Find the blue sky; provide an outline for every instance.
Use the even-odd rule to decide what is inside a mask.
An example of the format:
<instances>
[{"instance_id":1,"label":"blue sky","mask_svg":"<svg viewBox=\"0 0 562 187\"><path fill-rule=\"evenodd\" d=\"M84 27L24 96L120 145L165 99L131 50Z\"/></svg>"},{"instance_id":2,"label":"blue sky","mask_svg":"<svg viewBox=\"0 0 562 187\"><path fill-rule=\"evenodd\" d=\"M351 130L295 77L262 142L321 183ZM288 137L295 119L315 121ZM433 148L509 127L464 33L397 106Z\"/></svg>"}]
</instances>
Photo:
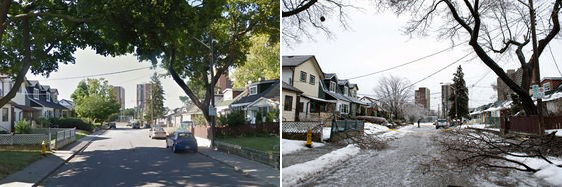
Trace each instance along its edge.
<instances>
[{"instance_id":1,"label":"blue sky","mask_svg":"<svg viewBox=\"0 0 562 187\"><path fill-rule=\"evenodd\" d=\"M326 37L324 33L317 31L314 41L306 40L300 43L294 43L289 47L282 45L282 55L315 55L324 71L330 73L337 73L339 78L343 79L371 73L413 60L447 48L453 45L449 40L438 41L435 36L421 37L411 37L402 33L402 29L407 21L406 17L400 18L391 13L376 13L372 5L365 3L359 3L353 5L362 7L364 11L348 11L349 18L348 22L351 29L346 30L342 28L337 20L328 18L325 22L334 34L331 38ZM459 64L463 67L466 83L469 89L469 107L476 107L494 101L497 94L489 85L496 82L497 76L478 59L468 60L474 56L470 56L435 75L415 85L415 90L419 87L428 87L432 93L440 92L440 82L452 82L453 75ZM380 77L391 75L407 78L413 83L433 73L472 51L468 44L464 44L436 56L383 73L351 80L359 85L359 94L372 94ZM560 76L549 52L545 50L540 59L541 69L541 77ZM559 52L562 47L562 43L559 39L550 43L558 64L562 66L562 58ZM515 69L519 66L517 61L505 56L498 63L505 69ZM431 109L437 109L437 105L440 101L440 95L432 95L431 102ZM470 87L483 77L474 87Z\"/></svg>"}]
</instances>

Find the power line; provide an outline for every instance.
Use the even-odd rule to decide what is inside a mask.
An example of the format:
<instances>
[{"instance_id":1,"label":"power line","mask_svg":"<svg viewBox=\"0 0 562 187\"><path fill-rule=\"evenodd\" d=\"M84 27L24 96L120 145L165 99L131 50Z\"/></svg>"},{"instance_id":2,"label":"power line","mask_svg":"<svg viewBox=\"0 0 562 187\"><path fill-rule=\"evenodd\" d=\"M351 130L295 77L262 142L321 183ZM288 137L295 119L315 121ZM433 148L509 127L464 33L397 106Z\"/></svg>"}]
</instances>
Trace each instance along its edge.
<instances>
[{"instance_id":1,"label":"power line","mask_svg":"<svg viewBox=\"0 0 562 187\"><path fill-rule=\"evenodd\" d=\"M148 69L152 67L150 66L146 67L131 69L119 71L106 73L97 74L89 75L77 76L71 77L67 77L48 79L43 79L42 81L60 80L78 79L82 79L85 78L102 76L109 75L124 73L129 72L136 71L144 69Z\"/></svg>"},{"instance_id":2,"label":"power line","mask_svg":"<svg viewBox=\"0 0 562 187\"><path fill-rule=\"evenodd\" d=\"M442 71L458 62L470 55L471 54L470 52L468 53L464 56L456 60L450 64L449 64L446 66L433 73L426 77L422 79L417 81L407 87L413 86L418 83L423 81L436 74Z\"/></svg>"},{"instance_id":3,"label":"power line","mask_svg":"<svg viewBox=\"0 0 562 187\"><path fill-rule=\"evenodd\" d=\"M417 62L422 60L436 55L446 51L454 48L465 43L467 43L467 41L463 42L462 42L447 48L439 51L422 57L405 63L392 67L386 69L371 73L365 74L363 75L350 78L348 78L349 80L354 79L360 78L376 74L380 73L394 69L407 65L412 63Z\"/></svg>"}]
</instances>

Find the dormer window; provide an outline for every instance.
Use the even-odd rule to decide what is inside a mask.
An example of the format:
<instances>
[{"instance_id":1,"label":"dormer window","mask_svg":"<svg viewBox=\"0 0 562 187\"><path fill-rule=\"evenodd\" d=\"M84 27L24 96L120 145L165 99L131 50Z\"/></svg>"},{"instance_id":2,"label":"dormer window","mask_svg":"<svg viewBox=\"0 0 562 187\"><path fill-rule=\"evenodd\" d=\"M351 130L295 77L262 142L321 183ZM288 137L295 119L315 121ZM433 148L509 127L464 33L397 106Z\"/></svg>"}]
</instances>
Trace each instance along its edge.
<instances>
[{"instance_id":1,"label":"dormer window","mask_svg":"<svg viewBox=\"0 0 562 187\"><path fill-rule=\"evenodd\" d=\"M34 88L33 91L33 98L35 99L39 99L39 90L36 88Z\"/></svg>"},{"instance_id":2,"label":"dormer window","mask_svg":"<svg viewBox=\"0 0 562 187\"><path fill-rule=\"evenodd\" d=\"M257 86L251 86L249 90L250 90L250 95L256 95L258 91L257 88Z\"/></svg>"},{"instance_id":3,"label":"dormer window","mask_svg":"<svg viewBox=\"0 0 562 187\"><path fill-rule=\"evenodd\" d=\"M349 88L346 86L344 86L344 95L347 96L349 95Z\"/></svg>"},{"instance_id":4,"label":"dormer window","mask_svg":"<svg viewBox=\"0 0 562 187\"><path fill-rule=\"evenodd\" d=\"M48 92L46 92L46 101L49 102L51 101L51 94Z\"/></svg>"},{"instance_id":5,"label":"dormer window","mask_svg":"<svg viewBox=\"0 0 562 187\"><path fill-rule=\"evenodd\" d=\"M336 83L334 81L330 81L330 91L335 92L336 92Z\"/></svg>"}]
</instances>

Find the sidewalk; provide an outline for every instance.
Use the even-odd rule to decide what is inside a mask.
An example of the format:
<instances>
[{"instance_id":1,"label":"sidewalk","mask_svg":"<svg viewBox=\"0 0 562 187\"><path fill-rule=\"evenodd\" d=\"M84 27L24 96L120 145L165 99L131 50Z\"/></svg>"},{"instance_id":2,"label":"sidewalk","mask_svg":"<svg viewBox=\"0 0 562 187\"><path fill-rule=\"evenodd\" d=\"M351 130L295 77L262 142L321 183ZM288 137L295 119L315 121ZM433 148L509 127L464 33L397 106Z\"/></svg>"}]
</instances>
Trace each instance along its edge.
<instances>
[{"instance_id":1,"label":"sidewalk","mask_svg":"<svg viewBox=\"0 0 562 187\"><path fill-rule=\"evenodd\" d=\"M267 165L251 160L235 155L213 150L209 148L205 148L199 147L199 153L226 164L232 166L235 170L258 179L267 184L273 186L280 186L280 170L279 170Z\"/></svg>"},{"instance_id":2,"label":"sidewalk","mask_svg":"<svg viewBox=\"0 0 562 187\"><path fill-rule=\"evenodd\" d=\"M90 142L96 139L98 135L103 134L106 130L100 130L89 135L71 144L66 146L61 150L57 150L45 158L39 160L34 162L22 170L11 175L5 178L0 181L0 186L32 186L40 182L50 175L53 172L63 165L66 161L70 160L73 156L81 151L90 144Z\"/></svg>"}]
</instances>

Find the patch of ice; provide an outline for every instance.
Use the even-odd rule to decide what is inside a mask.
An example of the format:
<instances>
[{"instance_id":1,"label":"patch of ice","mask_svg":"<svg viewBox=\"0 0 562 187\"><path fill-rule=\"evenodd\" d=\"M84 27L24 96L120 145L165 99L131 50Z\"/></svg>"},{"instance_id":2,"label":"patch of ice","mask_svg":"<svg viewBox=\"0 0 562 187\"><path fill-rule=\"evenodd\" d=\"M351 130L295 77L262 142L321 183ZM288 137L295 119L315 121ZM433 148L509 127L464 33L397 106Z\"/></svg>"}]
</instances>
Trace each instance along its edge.
<instances>
[{"instance_id":1,"label":"patch of ice","mask_svg":"<svg viewBox=\"0 0 562 187\"><path fill-rule=\"evenodd\" d=\"M310 149L304 145L306 145L306 141L298 140L294 140L282 139L282 155L288 154L301 150L306 149ZM312 142L313 147L320 147L325 145L326 144L316 142Z\"/></svg>"},{"instance_id":2,"label":"patch of ice","mask_svg":"<svg viewBox=\"0 0 562 187\"><path fill-rule=\"evenodd\" d=\"M358 154L360 150L354 143L343 148L335 150L316 159L311 161L290 166L282 169L282 178L283 186L295 186L299 183L309 178L330 168L334 167L343 162Z\"/></svg>"}]
</instances>

